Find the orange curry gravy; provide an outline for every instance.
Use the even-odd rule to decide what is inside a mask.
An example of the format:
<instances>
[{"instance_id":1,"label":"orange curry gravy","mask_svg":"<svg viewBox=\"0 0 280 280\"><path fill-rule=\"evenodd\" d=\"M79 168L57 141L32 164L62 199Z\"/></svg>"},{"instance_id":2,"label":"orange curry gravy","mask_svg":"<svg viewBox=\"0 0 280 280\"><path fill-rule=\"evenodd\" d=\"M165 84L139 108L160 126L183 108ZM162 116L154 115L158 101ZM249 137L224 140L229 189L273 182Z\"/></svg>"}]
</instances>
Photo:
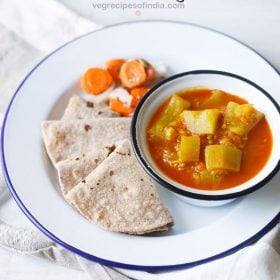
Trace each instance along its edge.
<instances>
[{"instance_id":1,"label":"orange curry gravy","mask_svg":"<svg viewBox=\"0 0 280 280\"><path fill-rule=\"evenodd\" d=\"M149 134L149 130L157 120L167 105L169 98L157 109L149 123L146 136L149 149L153 159L157 165L167 176L183 185L204 190L217 190L226 189L241 184L255 176L264 166L268 160L272 149L272 134L268 122L264 116L248 134L244 142L245 146L242 149L242 158L239 172L229 172L223 176L221 181L217 182L211 182L206 184L193 179L193 173L205 168L204 150L207 145L218 144L220 137L226 132L222 129L221 120L219 120L218 126L216 131L211 140L205 135L200 137L200 158L198 162L192 162L186 163L183 167L179 168L171 164L164 156L164 149L169 148L174 150L177 144L178 148L178 138L172 141L162 139L153 137ZM192 104L189 110L199 110L206 109L199 106L212 94L213 90L205 88L201 89L194 88L194 89L188 89L179 93L179 95L187 100ZM249 103L246 100L231 94L223 92L225 94L223 102L224 108L229 101L232 101L241 104Z\"/></svg>"}]
</instances>

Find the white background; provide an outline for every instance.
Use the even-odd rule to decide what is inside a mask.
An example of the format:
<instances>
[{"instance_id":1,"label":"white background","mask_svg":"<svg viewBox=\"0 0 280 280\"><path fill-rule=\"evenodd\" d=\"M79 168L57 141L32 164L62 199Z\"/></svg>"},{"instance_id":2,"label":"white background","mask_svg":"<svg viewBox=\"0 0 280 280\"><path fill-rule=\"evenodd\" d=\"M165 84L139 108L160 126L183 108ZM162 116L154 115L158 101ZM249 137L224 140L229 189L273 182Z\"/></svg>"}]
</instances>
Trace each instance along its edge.
<instances>
[{"instance_id":1,"label":"white background","mask_svg":"<svg viewBox=\"0 0 280 280\"><path fill-rule=\"evenodd\" d=\"M132 9L123 10L121 9L108 9L104 11L100 9L94 9L91 3L130 3L157 2L161 3L166 2L171 3L177 0L94 0L59 0L74 10L100 24L111 24L122 21L152 19L164 19L184 21L209 27L228 34L242 41L262 54L280 70L280 0L184 0L185 8L172 10L168 9L147 9L139 10L142 14L136 15L138 10Z\"/></svg>"}]
</instances>

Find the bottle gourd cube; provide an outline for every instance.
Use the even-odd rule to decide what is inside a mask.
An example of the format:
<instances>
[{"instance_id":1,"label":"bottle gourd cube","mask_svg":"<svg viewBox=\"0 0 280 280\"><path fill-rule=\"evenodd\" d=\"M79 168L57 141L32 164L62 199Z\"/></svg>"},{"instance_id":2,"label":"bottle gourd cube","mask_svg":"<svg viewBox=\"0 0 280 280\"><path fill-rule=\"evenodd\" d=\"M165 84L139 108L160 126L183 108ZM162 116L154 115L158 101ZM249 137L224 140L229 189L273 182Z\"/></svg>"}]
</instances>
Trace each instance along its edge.
<instances>
[{"instance_id":1,"label":"bottle gourd cube","mask_svg":"<svg viewBox=\"0 0 280 280\"><path fill-rule=\"evenodd\" d=\"M224 116L224 126L232 132L237 134L241 136L246 136L253 127L263 118L264 114L255 109L251 104L243 104L241 105L237 103L233 102L229 102L227 105L226 110Z\"/></svg>"},{"instance_id":2,"label":"bottle gourd cube","mask_svg":"<svg viewBox=\"0 0 280 280\"><path fill-rule=\"evenodd\" d=\"M241 150L237 148L232 146L220 145L208 145L205 149L205 161L207 170L211 171L214 170L221 169L229 171L237 172L240 171L240 165L242 154Z\"/></svg>"},{"instance_id":3,"label":"bottle gourd cube","mask_svg":"<svg viewBox=\"0 0 280 280\"><path fill-rule=\"evenodd\" d=\"M198 136L182 136L181 139L180 144L180 148L178 152L178 158L179 162L184 163L182 162L197 161L199 160L200 148L200 137Z\"/></svg>"},{"instance_id":4,"label":"bottle gourd cube","mask_svg":"<svg viewBox=\"0 0 280 280\"><path fill-rule=\"evenodd\" d=\"M186 100L176 94L171 97L166 107L161 113L158 119L154 124L150 130L149 132L151 136L154 136L162 138L164 137L164 133L163 131L166 126L177 118L182 112L190 107L190 103Z\"/></svg>"},{"instance_id":5,"label":"bottle gourd cube","mask_svg":"<svg viewBox=\"0 0 280 280\"><path fill-rule=\"evenodd\" d=\"M183 112L183 114L184 120L188 130L192 133L197 134L214 134L217 127L218 119L220 112L218 109L205 109L207 110L197 111L192 111L188 110Z\"/></svg>"}]
</instances>

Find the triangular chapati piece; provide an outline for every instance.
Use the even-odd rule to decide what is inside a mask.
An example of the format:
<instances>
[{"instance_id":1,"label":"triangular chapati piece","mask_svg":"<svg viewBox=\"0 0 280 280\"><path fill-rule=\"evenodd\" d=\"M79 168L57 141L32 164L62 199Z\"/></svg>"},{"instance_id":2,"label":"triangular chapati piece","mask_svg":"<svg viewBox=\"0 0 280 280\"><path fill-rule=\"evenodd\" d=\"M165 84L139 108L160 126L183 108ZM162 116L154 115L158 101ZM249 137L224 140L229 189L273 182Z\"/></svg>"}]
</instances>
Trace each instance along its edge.
<instances>
[{"instance_id":1,"label":"triangular chapati piece","mask_svg":"<svg viewBox=\"0 0 280 280\"><path fill-rule=\"evenodd\" d=\"M130 118L97 118L90 120L76 120L44 121L42 124L42 133L44 141L49 157L54 165L60 161L85 155L89 153L97 151L105 147L109 148L118 141L129 138L129 131L131 120Z\"/></svg>"},{"instance_id":2,"label":"triangular chapati piece","mask_svg":"<svg viewBox=\"0 0 280 280\"><path fill-rule=\"evenodd\" d=\"M97 104L93 102L89 101L87 101L83 99L77 95L73 95L70 99L68 104L63 115L62 120L81 119L90 119L104 117L117 117L119 116L116 112L111 111L108 105L105 101L101 103Z\"/></svg>"},{"instance_id":3,"label":"triangular chapati piece","mask_svg":"<svg viewBox=\"0 0 280 280\"><path fill-rule=\"evenodd\" d=\"M74 187L78 184L84 179L116 148L112 146L110 147L106 147L97 151L95 151L85 155L85 154L78 156L74 158L68 159L58 162L56 166L58 173L59 180L62 192L64 196Z\"/></svg>"},{"instance_id":4,"label":"triangular chapati piece","mask_svg":"<svg viewBox=\"0 0 280 280\"><path fill-rule=\"evenodd\" d=\"M173 224L173 220L167 209L163 205L153 183L147 174L142 169L132 153L129 140L125 140L116 144L116 149L95 169L80 183L69 191L65 199L71 204L85 217L97 225L107 230L138 235L159 231L165 231Z\"/></svg>"}]
</instances>

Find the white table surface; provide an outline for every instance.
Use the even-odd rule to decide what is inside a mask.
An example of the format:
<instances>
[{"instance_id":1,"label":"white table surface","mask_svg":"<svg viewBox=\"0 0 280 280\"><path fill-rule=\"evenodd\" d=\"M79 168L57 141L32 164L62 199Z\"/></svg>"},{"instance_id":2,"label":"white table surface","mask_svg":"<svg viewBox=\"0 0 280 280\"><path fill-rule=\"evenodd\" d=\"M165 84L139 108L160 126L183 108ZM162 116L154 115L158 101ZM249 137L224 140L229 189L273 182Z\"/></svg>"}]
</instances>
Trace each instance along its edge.
<instances>
[{"instance_id":1,"label":"white table surface","mask_svg":"<svg viewBox=\"0 0 280 280\"><path fill-rule=\"evenodd\" d=\"M257 51L268 60L280 71L280 0L189 0L185 0L185 8L177 10L149 10L145 9L140 11L140 15L136 15L136 10L109 9L105 11L92 8L92 3L98 3L110 2L99 0L95 1L87 0L60 0L60 1L79 13L96 22L104 25L118 22L131 20L162 19L179 20L206 26L228 34L242 41ZM50 279L54 280L73 279L80 280L89 278L82 272L66 268L61 268L46 260L33 258L26 256L20 256L14 253L0 249L0 279L11 280L18 280L25 279L32 280L39 279L46 280ZM15 224L22 219L22 214L19 209L17 213L9 213L9 207L5 207L5 213L0 211L0 219L11 221ZM121 2L121 0L111 0L110 3ZM131 0L122 0L122 2L134 2ZM14 201L8 202L12 205Z\"/></svg>"}]
</instances>

